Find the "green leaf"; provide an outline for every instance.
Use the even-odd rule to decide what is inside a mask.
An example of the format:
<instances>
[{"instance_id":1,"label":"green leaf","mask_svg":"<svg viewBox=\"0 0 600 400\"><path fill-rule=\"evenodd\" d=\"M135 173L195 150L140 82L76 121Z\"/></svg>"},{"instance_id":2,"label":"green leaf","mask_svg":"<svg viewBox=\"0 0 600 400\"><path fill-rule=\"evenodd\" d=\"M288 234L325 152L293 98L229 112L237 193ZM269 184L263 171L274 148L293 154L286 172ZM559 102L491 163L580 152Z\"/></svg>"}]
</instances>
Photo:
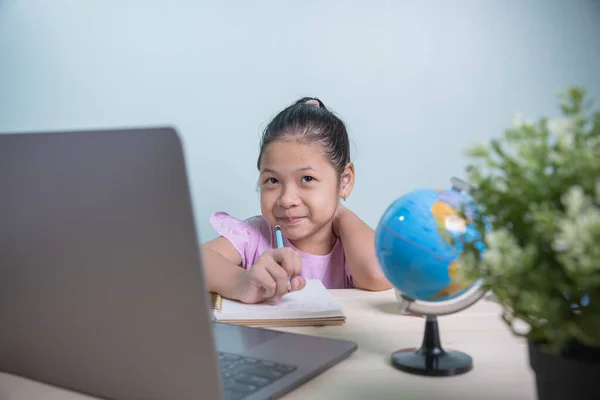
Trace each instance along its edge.
<instances>
[{"instance_id":1,"label":"green leaf","mask_svg":"<svg viewBox=\"0 0 600 400\"><path fill-rule=\"evenodd\" d=\"M595 347L600 347L600 337L598 334L600 331L600 315L590 315L588 316L580 316L570 323L566 324L569 334L575 339L585 345Z\"/></svg>"}]
</instances>

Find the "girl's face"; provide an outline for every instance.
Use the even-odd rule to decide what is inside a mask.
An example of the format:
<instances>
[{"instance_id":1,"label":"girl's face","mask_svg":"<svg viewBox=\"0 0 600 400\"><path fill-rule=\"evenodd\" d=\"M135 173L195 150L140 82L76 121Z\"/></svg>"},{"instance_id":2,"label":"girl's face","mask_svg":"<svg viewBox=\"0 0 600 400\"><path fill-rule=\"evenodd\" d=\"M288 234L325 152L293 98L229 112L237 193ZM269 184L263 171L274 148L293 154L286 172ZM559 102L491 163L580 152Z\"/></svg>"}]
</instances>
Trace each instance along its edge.
<instances>
[{"instance_id":1,"label":"girl's face","mask_svg":"<svg viewBox=\"0 0 600 400\"><path fill-rule=\"evenodd\" d=\"M287 239L299 241L320 233L326 236L331 236L331 223L339 201L341 187L337 172L331 164L323 154L322 147L318 143L308 144L293 140L285 141L280 140L272 143L264 150L261 161L260 178L260 198L262 215L272 226L279 225Z\"/></svg>"}]
</instances>

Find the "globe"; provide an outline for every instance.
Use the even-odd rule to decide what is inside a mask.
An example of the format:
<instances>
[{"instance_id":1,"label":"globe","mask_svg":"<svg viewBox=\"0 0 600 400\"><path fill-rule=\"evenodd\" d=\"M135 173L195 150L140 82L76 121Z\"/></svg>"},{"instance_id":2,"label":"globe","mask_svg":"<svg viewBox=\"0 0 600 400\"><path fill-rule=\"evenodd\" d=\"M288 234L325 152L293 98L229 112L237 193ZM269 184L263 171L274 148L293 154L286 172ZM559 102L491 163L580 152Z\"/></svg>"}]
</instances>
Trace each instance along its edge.
<instances>
[{"instance_id":1,"label":"globe","mask_svg":"<svg viewBox=\"0 0 600 400\"><path fill-rule=\"evenodd\" d=\"M456 189L418 189L403 196L394 201L381 218L376 231L376 253L380 265L389 282L406 297L417 300L435 302L442 302L459 296L475 283L474 281L460 281L457 276L457 261L462 249L463 241L470 242L483 251L484 247L481 237L472 219L475 208L469 198ZM466 220L460 217L461 206L465 207ZM455 239L454 244L449 241L450 237Z\"/></svg>"},{"instance_id":2,"label":"globe","mask_svg":"<svg viewBox=\"0 0 600 400\"><path fill-rule=\"evenodd\" d=\"M474 219L477 208L468 195L469 184L457 178L452 178L453 186L449 189L420 188L410 192L396 199L385 211L378 224L375 234L375 247L377 259L384 274L396 290L397 297L404 305L405 311L426 316L425 336L422 347L416 351L401 350L392 354L392 364L403 371L425 375L440 376L455 375L469 371L472 367L472 358L466 354L458 351L445 352L440 343L437 316L455 313L477 302L484 294L480 289L480 280L462 280L457 273L458 260L466 242L484 252L485 246Z\"/></svg>"}]
</instances>

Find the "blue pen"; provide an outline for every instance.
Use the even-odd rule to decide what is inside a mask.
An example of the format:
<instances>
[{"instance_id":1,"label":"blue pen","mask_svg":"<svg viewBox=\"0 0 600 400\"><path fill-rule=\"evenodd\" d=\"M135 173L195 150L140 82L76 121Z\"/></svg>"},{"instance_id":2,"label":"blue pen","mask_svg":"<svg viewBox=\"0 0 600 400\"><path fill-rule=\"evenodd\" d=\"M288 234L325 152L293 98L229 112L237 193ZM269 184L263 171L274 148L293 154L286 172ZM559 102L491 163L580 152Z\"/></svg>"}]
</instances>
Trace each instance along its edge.
<instances>
[{"instance_id":1,"label":"blue pen","mask_svg":"<svg viewBox=\"0 0 600 400\"><path fill-rule=\"evenodd\" d=\"M278 225L276 226L275 227L275 232L277 244L277 248L282 248L284 247L282 233L281 234L281 229L279 225ZM287 282L288 285L291 285L291 283L289 279Z\"/></svg>"},{"instance_id":2,"label":"blue pen","mask_svg":"<svg viewBox=\"0 0 600 400\"><path fill-rule=\"evenodd\" d=\"M282 233L281 234L281 229L279 225L277 225L276 227L275 225L275 230L277 245L278 248L282 248L284 247Z\"/></svg>"}]
</instances>

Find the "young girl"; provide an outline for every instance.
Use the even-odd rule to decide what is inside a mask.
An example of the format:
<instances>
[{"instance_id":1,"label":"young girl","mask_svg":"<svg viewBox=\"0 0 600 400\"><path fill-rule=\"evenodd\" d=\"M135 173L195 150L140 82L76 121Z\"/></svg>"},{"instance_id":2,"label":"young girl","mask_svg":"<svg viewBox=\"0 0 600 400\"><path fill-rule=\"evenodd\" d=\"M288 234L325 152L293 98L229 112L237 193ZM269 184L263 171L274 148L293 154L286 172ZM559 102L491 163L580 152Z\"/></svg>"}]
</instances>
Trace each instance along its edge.
<instances>
[{"instance_id":1,"label":"young girl","mask_svg":"<svg viewBox=\"0 0 600 400\"><path fill-rule=\"evenodd\" d=\"M259 174L261 214L242 221L222 212L215 212L210 219L210 225L221 236L202 245L202 251L209 290L246 303L254 303L272 299L278 301L286 292L303 289L307 279L318 279L328 288L357 288L376 291L392 288L379 268L374 249L374 231L355 214L340 203L351 194L355 178L354 166L350 161L349 141L345 125L317 98L302 98L283 110L269 123L264 132L257 164ZM284 248L277 248L274 226L280 226L284 239Z\"/></svg>"}]
</instances>

